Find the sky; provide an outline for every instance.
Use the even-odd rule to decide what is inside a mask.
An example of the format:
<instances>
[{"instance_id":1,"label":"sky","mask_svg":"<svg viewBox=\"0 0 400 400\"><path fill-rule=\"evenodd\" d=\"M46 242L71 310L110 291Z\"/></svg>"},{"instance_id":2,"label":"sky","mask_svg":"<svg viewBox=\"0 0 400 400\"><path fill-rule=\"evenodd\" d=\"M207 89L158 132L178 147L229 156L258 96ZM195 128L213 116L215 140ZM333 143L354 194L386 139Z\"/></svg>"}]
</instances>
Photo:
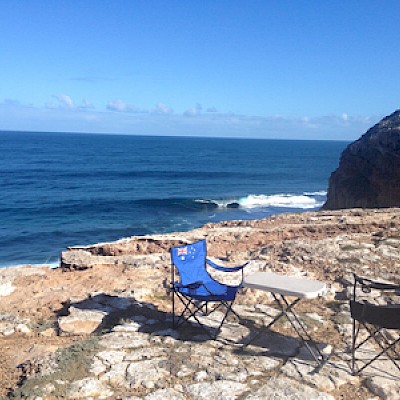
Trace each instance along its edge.
<instances>
[{"instance_id":1,"label":"sky","mask_svg":"<svg viewBox=\"0 0 400 400\"><path fill-rule=\"evenodd\" d=\"M0 130L206 136L262 138L355 140L385 116L400 108L400 30L398 26L400 2L396 0L275 0L206 0L202 1L148 0L89 0L73 1L51 0L0 0Z\"/></svg>"}]
</instances>

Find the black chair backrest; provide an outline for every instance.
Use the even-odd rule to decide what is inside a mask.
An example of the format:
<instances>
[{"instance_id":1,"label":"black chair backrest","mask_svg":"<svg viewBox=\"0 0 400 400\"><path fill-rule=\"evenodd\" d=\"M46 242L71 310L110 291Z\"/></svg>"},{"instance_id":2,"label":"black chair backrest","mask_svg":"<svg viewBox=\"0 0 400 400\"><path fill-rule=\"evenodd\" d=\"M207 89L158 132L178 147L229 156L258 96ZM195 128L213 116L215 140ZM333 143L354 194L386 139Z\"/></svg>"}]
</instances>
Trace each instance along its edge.
<instances>
[{"instance_id":1,"label":"black chair backrest","mask_svg":"<svg viewBox=\"0 0 400 400\"><path fill-rule=\"evenodd\" d=\"M400 329L400 305L376 305L366 302L358 302L351 300L350 303L351 317L356 320L362 322L372 324L383 328L390 329Z\"/></svg>"},{"instance_id":2,"label":"black chair backrest","mask_svg":"<svg viewBox=\"0 0 400 400\"><path fill-rule=\"evenodd\" d=\"M357 288L359 284L362 292L367 293L371 292L372 289L380 291L382 295L386 295L391 294L396 296L400 296L400 286L398 285L380 282L354 275L355 282L354 283L353 298L350 302L351 317L358 321L371 324L388 329L400 329L400 304L387 304L383 305L379 304L373 304L368 300L360 300L358 294Z\"/></svg>"}]
</instances>

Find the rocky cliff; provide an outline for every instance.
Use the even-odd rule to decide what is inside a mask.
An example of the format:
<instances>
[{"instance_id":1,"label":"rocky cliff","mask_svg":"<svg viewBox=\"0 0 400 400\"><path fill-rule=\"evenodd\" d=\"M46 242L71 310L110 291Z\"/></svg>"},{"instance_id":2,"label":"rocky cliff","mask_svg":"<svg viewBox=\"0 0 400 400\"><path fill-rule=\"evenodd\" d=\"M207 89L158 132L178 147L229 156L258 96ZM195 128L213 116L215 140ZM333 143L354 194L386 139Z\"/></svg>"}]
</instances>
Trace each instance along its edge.
<instances>
[{"instance_id":1,"label":"rocky cliff","mask_svg":"<svg viewBox=\"0 0 400 400\"><path fill-rule=\"evenodd\" d=\"M396 207L400 205L400 109L390 115L386 117L370 129L359 139L348 146L342 153L338 169L330 176L327 200L323 209L366 208Z\"/></svg>"},{"instance_id":2,"label":"rocky cliff","mask_svg":"<svg viewBox=\"0 0 400 400\"><path fill-rule=\"evenodd\" d=\"M350 373L350 348L352 328L348 302L354 273L400 284L398 263L400 259L400 208L324 211L276 215L257 221L230 221L207 225L188 232L176 232L163 235L135 236L114 242L69 248L61 254L61 268L28 267L0 268L0 399L90 399L171 400L238 399L244 400L285 399L353 400L398 399L400 390L400 373L387 358L358 378ZM217 340L212 342L194 322L176 329L171 328L172 303L169 294L170 264L169 247L207 238L208 255L219 263L230 266L246 261L245 276L257 271L267 271L322 281L330 285L326 297L302 302L298 309L318 347L330 358L316 374L315 362L286 321L272 329L265 328L277 313L269 293L252 289L242 289L233 307L240 318L228 318ZM199 316L212 330L218 310L208 316ZM372 292L368 294L370 302L375 298Z\"/></svg>"}]
</instances>

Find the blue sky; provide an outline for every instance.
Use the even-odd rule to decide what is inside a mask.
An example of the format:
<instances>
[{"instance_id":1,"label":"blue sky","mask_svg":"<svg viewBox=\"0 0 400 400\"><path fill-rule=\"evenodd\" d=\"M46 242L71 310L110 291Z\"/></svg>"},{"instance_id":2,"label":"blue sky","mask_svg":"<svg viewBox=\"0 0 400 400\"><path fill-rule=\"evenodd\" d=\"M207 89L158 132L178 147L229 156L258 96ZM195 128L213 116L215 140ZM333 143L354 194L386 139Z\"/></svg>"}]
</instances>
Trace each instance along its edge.
<instances>
[{"instance_id":1,"label":"blue sky","mask_svg":"<svg viewBox=\"0 0 400 400\"><path fill-rule=\"evenodd\" d=\"M30 1L2 0L0 6L0 130L24 130L144 134L354 140L384 116L400 108L400 30L398 26L400 2L396 0L332 1L300 0L258 1L248 0L212 1L134 0Z\"/></svg>"}]
</instances>

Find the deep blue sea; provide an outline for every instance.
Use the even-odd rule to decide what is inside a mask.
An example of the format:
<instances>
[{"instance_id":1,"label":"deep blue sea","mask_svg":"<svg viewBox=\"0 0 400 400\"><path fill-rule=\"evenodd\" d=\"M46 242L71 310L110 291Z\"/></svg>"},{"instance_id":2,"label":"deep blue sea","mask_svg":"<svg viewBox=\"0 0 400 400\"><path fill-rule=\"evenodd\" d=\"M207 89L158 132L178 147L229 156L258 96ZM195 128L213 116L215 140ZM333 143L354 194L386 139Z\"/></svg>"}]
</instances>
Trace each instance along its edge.
<instances>
[{"instance_id":1,"label":"deep blue sea","mask_svg":"<svg viewBox=\"0 0 400 400\"><path fill-rule=\"evenodd\" d=\"M129 236L189 230L209 222L237 219L259 219L275 213L318 209L325 200L330 173L337 168L341 152L349 143L336 141L298 141L147 136L45 133L0 132L0 266L29 264L57 263L60 251L71 245L84 245L114 240Z\"/></svg>"}]
</instances>

